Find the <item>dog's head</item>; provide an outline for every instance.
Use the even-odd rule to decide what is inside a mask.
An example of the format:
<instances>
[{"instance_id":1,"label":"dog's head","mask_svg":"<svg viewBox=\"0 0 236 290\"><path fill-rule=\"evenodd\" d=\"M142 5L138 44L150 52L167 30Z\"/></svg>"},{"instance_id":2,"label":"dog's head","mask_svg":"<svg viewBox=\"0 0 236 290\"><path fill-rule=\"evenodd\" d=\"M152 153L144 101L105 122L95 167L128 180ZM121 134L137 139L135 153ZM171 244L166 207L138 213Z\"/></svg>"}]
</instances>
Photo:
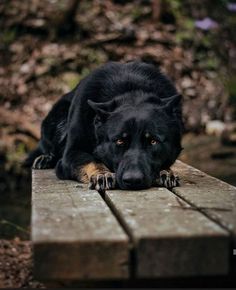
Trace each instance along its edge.
<instances>
[{"instance_id":1,"label":"dog's head","mask_svg":"<svg viewBox=\"0 0 236 290\"><path fill-rule=\"evenodd\" d=\"M136 96L130 93L126 94L106 103L96 103L89 100L88 103L96 113L95 121L95 133L97 141L97 145L94 152L96 158L103 162L109 169L116 173L116 179L120 188L125 189L139 189L151 187L158 175L161 169L165 169L172 165L178 156L181 150L181 139L182 125L180 113L180 95L176 95L160 102L154 95L136 92Z\"/></svg>"}]
</instances>

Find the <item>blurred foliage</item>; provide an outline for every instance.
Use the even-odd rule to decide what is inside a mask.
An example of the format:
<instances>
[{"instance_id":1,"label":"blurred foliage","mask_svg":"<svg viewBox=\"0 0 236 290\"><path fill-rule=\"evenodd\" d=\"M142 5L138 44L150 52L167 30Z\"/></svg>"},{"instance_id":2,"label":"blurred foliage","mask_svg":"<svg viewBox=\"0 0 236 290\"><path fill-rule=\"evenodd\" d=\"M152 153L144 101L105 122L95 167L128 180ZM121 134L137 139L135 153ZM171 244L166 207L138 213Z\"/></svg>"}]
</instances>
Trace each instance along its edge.
<instances>
[{"instance_id":1,"label":"blurred foliage","mask_svg":"<svg viewBox=\"0 0 236 290\"><path fill-rule=\"evenodd\" d=\"M196 57L201 63L205 63L207 68L217 69L221 64L219 59L228 65L227 51L228 47L224 43L227 38L231 39L232 43L235 43L236 39L236 35L235 31L236 25L236 13L233 13L227 10L227 5L233 1L227 0L218 0L214 1L206 0L199 1L191 0L180 1L176 0L173 1L169 0L170 5L175 16L176 16L179 27L176 34L176 38L177 42L189 48L190 44L194 50ZM201 19L205 17L209 17L214 19L219 25L219 29L217 29L202 31L196 29L194 23L196 19ZM211 51L212 56L209 62L207 51Z\"/></svg>"},{"instance_id":2,"label":"blurred foliage","mask_svg":"<svg viewBox=\"0 0 236 290\"><path fill-rule=\"evenodd\" d=\"M229 92L229 101L231 105L236 107L236 75L234 75L236 74L232 75L228 78L226 82L226 86ZM236 112L235 114L235 120L236 118Z\"/></svg>"},{"instance_id":3,"label":"blurred foliage","mask_svg":"<svg viewBox=\"0 0 236 290\"><path fill-rule=\"evenodd\" d=\"M17 33L15 28L11 28L13 29L9 29L3 30L1 34L0 35L0 40L2 43L2 45L8 46L10 44L15 40Z\"/></svg>"}]
</instances>

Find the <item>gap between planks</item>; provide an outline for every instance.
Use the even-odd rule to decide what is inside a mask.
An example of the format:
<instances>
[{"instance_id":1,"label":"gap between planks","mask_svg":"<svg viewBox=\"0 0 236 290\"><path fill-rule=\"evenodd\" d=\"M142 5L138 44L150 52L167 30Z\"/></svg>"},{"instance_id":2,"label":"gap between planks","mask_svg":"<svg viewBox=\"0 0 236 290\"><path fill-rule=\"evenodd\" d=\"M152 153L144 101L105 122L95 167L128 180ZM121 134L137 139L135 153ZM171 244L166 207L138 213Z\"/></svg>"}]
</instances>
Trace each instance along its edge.
<instances>
[{"instance_id":1,"label":"gap between planks","mask_svg":"<svg viewBox=\"0 0 236 290\"><path fill-rule=\"evenodd\" d=\"M175 200L180 199L173 193L165 189L151 188L153 189L138 192L130 191L108 191L105 195L105 200L118 220L129 236L133 243L135 254L132 265L134 267L133 272L136 278L171 277L217 274L228 273L228 267L227 259L228 253L228 235L223 229L209 219L183 201L182 202L189 211L185 211ZM176 204L170 209L161 209L169 202ZM210 261L211 266L207 267L197 258ZM136 209L136 198L142 202L142 206ZM176 222L175 218L181 222L173 227L171 224ZM206 250L206 255L201 253L201 247ZM215 266L214 259L216 259L218 266ZM188 219L189 225L185 223L185 219ZM166 215L167 210L171 215ZM159 225L153 227L153 223ZM185 243L187 246L187 252L185 249ZM213 244L213 252L211 249Z\"/></svg>"}]
</instances>

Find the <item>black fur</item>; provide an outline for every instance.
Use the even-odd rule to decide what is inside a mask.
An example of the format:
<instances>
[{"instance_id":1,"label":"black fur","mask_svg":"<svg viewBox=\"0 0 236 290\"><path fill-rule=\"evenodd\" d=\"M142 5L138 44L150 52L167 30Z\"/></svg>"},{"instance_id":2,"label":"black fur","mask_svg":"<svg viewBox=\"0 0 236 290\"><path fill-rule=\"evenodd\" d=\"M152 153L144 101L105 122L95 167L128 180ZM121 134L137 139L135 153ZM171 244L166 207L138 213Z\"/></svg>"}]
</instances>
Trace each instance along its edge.
<instances>
[{"instance_id":1,"label":"black fur","mask_svg":"<svg viewBox=\"0 0 236 290\"><path fill-rule=\"evenodd\" d=\"M80 179L76 172L84 165L91 162L100 162L106 165L111 171L116 173L116 180L119 187L123 189L130 188L142 188L151 187L161 170L168 169L175 161L181 150L182 121L181 112L181 99L174 86L167 77L160 73L158 69L152 65L140 62L132 62L125 64L111 62L97 69L79 83L73 91L65 95L56 103L43 122L42 127L42 136L37 149L29 158L27 163L32 164L35 157L42 154L47 156L47 166L44 167L41 159L35 161L36 167L47 168L56 166L56 174L61 179Z\"/></svg>"}]
</instances>

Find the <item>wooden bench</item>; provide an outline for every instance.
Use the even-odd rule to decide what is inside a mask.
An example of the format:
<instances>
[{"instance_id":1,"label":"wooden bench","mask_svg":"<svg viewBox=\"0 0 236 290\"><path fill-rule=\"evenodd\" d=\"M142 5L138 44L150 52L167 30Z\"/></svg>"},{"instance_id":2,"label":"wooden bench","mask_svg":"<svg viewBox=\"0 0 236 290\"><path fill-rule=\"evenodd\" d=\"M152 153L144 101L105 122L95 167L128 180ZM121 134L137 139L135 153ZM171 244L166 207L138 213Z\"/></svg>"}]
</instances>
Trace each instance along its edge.
<instances>
[{"instance_id":1,"label":"wooden bench","mask_svg":"<svg viewBox=\"0 0 236 290\"><path fill-rule=\"evenodd\" d=\"M155 188L139 191L123 191L119 190L109 191L102 197L98 192L87 189L87 185L80 184L76 182L57 180L53 170L34 170L32 181L32 235L34 258L34 276L42 280L103 280L116 279L120 280L133 279L151 279L185 277L200 277L232 274L235 270L236 248L236 188L181 162L177 161L173 168L181 177L181 186L170 191L164 188Z\"/></svg>"}]
</instances>

